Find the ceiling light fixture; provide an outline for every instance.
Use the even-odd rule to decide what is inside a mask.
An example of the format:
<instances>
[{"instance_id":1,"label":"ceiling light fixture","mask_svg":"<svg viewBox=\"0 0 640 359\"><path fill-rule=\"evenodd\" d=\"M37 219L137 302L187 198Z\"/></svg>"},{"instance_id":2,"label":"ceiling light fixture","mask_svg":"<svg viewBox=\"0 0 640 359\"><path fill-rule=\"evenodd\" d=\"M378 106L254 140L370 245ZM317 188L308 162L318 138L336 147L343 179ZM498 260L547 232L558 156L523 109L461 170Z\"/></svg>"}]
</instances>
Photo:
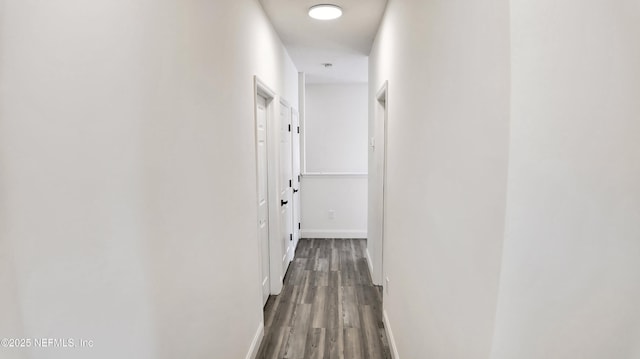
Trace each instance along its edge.
<instances>
[{"instance_id":1,"label":"ceiling light fixture","mask_svg":"<svg viewBox=\"0 0 640 359\"><path fill-rule=\"evenodd\" d=\"M339 6L331 4L320 4L311 7L308 12L309 16L315 19L322 20L331 20L336 19L342 16L342 10Z\"/></svg>"}]
</instances>

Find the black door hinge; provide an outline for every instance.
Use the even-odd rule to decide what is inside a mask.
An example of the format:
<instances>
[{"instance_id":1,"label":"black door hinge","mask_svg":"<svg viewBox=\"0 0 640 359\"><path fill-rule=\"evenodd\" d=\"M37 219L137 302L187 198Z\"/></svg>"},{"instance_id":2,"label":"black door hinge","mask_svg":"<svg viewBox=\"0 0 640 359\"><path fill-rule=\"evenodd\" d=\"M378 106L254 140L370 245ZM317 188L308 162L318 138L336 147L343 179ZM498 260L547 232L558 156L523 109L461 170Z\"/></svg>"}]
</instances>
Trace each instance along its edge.
<instances>
[{"instance_id":1,"label":"black door hinge","mask_svg":"<svg viewBox=\"0 0 640 359\"><path fill-rule=\"evenodd\" d=\"M292 185L292 181L290 178L289 182L289 186L291 189Z\"/></svg>"},{"instance_id":2,"label":"black door hinge","mask_svg":"<svg viewBox=\"0 0 640 359\"><path fill-rule=\"evenodd\" d=\"M298 135L300 132L300 128L301 127L297 126L297 131Z\"/></svg>"},{"instance_id":3,"label":"black door hinge","mask_svg":"<svg viewBox=\"0 0 640 359\"><path fill-rule=\"evenodd\" d=\"M299 231L301 228L301 224L299 221L298 226Z\"/></svg>"},{"instance_id":4,"label":"black door hinge","mask_svg":"<svg viewBox=\"0 0 640 359\"><path fill-rule=\"evenodd\" d=\"M291 132L291 126L289 123L288 128L288 132Z\"/></svg>"},{"instance_id":5,"label":"black door hinge","mask_svg":"<svg viewBox=\"0 0 640 359\"><path fill-rule=\"evenodd\" d=\"M300 175L298 175L297 177L299 184L300 182Z\"/></svg>"},{"instance_id":6,"label":"black door hinge","mask_svg":"<svg viewBox=\"0 0 640 359\"><path fill-rule=\"evenodd\" d=\"M294 240L293 239L293 235L291 233L290 235L290 241Z\"/></svg>"}]
</instances>

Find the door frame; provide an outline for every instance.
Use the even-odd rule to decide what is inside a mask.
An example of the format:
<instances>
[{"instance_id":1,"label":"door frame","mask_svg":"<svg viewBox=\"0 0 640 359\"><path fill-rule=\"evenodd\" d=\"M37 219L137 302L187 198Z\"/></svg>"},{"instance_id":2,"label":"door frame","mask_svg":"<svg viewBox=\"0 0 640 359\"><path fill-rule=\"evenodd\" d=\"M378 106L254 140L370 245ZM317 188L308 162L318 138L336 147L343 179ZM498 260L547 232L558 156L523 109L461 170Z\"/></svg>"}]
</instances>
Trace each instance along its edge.
<instances>
[{"instance_id":1,"label":"door frame","mask_svg":"<svg viewBox=\"0 0 640 359\"><path fill-rule=\"evenodd\" d=\"M376 94L375 101L375 120L377 121L379 113L381 115L383 123L382 130L383 147L382 160L382 182L381 191L378 195L382 203L382 212L380 238L377 244L379 267L374 269L376 273L373 275L375 284L382 285L384 290L388 285L385 280L384 263L385 244L387 236L386 214L387 210L387 160L388 138L388 81L385 81Z\"/></svg>"},{"instance_id":2,"label":"door frame","mask_svg":"<svg viewBox=\"0 0 640 359\"><path fill-rule=\"evenodd\" d=\"M273 134L277 128L274 121L276 118L276 111L280 108L275 105L279 104L277 93L273 90L257 76L254 76L254 140L256 164L256 199L259 188L259 180L257 176L259 172L258 165L258 149L256 145L258 133L257 124L257 107L258 95L266 99L267 133L267 165L268 221L269 229L268 233L269 261L269 286L271 295L279 294L282 287L282 281L275 280L283 276L274 264L274 258L279 257L273 253L277 248L277 241L273 238L279 238L279 219L278 212L279 206L274 206L274 203L279 203L277 186L278 170L276 157L277 155L277 146L273 144L279 139ZM260 270L260 279L258 283L260 287L260 293L262 293L262 249L259 234L257 240ZM256 220L259 224L259 213L256 213Z\"/></svg>"},{"instance_id":3,"label":"door frame","mask_svg":"<svg viewBox=\"0 0 640 359\"><path fill-rule=\"evenodd\" d=\"M291 121L292 129L291 133L292 157L292 173L293 191L297 187L296 192L292 192L292 219L293 241L293 255L295 255L295 251L300 238L301 212L301 195L300 191L301 187L301 173L302 173L300 161L300 116L298 111L293 107L291 107ZM296 171L296 151L297 155L297 174ZM296 148L294 139L297 139L297 148Z\"/></svg>"}]
</instances>

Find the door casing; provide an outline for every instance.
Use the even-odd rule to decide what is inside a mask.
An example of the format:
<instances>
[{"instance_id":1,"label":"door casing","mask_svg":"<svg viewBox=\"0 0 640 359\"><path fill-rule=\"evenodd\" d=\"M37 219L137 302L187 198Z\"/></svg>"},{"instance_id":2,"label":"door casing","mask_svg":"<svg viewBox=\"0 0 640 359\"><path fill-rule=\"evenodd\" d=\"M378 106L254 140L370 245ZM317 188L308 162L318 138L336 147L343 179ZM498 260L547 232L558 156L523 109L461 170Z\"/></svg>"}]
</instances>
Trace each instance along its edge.
<instances>
[{"instance_id":1,"label":"door casing","mask_svg":"<svg viewBox=\"0 0 640 359\"><path fill-rule=\"evenodd\" d=\"M292 115L292 166L293 188L294 193L292 194L293 208L292 206L293 251L294 253L300 238L301 212L301 205L300 201L301 195L301 176L300 153L300 123L298 111L293 108L291 109Z\"/></svg>"},{"instance_id":2,"label":"door casing","mask_svg":"<svg viewBox=\"0 0 640 359\"><path fill-rule=\"evenodd\" d=\"M257 97L262 95L267 101L267 148L268 158L267 162L268 182L268 199L269 207L268 214L269 236L269 276L270 294L275 295L279 294L282 289L284 273L280 260L283 255L279 238L281 238L280 223L279 169L280 164L278 160L279 152L278 148L279 140L279 128L278 124L280 107L281 102L276 92L272 90L269 86L258 77L254 75L254 109L256 109ZM259 256L262 259L261 252L259 237L256 242ZM257 112L254 112L255 119L257 122ZM257 143L257 127L256 130L256 136L255 143ZM260 278L259 285L261 286L262 278ZM256 146L256 160L258 155ZM260 183L256 181L256 187Z\"/></svg>"},{"instance_id":3,"label":"door casing","mask_svg":"<svg viewBox=\"0 0 640 359\"><path fill-rule=\"evenodd\" d=\"M270 281L270 259L269 236L269 226L268 173L268 146L268 133L269 119L267 106L270 101L263 95L257 93L255 106L256 130L256 153L257 175L257 189L258 231L258 238L260 249L260 261L261 275L260 279L263 305L265 304L271 292Z\"/></svg>"},{"instance_id":4,"label":"door casing","mask_svg":"<svg viewBox=\"0 0 640 359\"><path fill-rule=\"evenodd\" d=\"M380 178L374 183L376 184L373 201L370 205L374 205L380 219L379 224L373 224L378 226L375 231L369 238L372 242L373 253L369 252L369 244L367 250L371 262L372 278L374 284L386 287L384 271L384 251L385 243L388 239L386 235L386 208L387 178L388 120L388 82L385 82L377 92L374 101L374 106L375 110L374 114L376 134L374 138L374 156L376 167L374 174L375 178ZM378 151L383 151L380 156ZM380 129L380 134L377 129Z\"/></svg>"}]
</instances>

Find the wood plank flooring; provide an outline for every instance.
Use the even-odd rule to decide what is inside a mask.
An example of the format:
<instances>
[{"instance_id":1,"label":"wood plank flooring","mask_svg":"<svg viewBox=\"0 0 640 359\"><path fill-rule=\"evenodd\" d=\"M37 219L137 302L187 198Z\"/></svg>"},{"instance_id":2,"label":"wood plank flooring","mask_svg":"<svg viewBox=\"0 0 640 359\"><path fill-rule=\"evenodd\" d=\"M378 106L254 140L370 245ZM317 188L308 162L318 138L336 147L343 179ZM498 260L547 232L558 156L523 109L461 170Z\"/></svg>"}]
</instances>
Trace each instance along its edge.
<instances>
[{"instance_id":1,"label":"wood plank flooring","mask_svg":"<svg viewBox=\"0 0 640 359\"><path fill-rule=\"evenodd\" d=\"M261 359L344 358L363 358L374 359L391 357L382 320L382 293L378 287L373 286L365 256L366 243L364 239L301 239L298 245L295 257L288 270L284 282L284 287L280 295L270 297L265 306L265 335L260 347L257 358Z\"/></svg>"}]
</instances>

